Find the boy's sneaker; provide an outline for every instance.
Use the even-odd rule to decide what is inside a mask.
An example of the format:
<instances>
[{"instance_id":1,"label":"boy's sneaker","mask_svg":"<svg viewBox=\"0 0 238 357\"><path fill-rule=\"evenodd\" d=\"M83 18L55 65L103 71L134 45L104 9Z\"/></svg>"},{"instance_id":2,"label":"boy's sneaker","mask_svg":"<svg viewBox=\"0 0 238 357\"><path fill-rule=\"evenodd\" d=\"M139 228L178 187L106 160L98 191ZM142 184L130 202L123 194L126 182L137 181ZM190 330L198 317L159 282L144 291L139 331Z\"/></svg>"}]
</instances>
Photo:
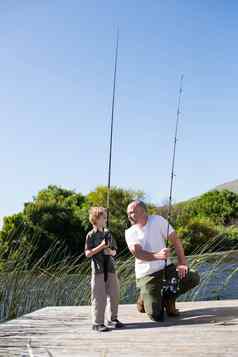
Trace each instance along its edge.
<instances>
[{"instance_id":1,"label":"boy's sneaker","mask_svg":"<svg viewBox=\"0 0 238 357\"><path fill-rule=\"evenodd\" d=\"M94 325L92 326L92 330L99 332L104 332L109 331L109 328L104 325L105 324L102 324L98 325Z\"/></svg>"},{"instance_id":2,"label":"boy's sneaker","mask_svg":"<svg viewBox=\"0 0 238 357\"><path fill-rule=\"evenodd\" d=\"M124 326L124 324L117 319L113 319L115 320L108 321L107 325L110 327L119 328L125 327Z\"/></svg>"}]
</instances>

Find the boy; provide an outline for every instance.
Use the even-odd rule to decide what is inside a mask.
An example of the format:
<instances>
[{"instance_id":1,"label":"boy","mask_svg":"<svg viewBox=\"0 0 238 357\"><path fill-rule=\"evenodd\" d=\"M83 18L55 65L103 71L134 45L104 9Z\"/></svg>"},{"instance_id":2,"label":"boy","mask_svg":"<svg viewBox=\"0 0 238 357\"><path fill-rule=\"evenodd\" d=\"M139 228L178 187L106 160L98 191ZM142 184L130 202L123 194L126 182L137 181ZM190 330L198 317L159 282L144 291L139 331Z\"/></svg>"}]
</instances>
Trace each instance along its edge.
<instances>
[{"instance_id":1,"label":"boy","mask_svg":"<svg viewBox=\"0 0 238 357\"><path fill-rule=\"evenodd\" d=\"M119 282L116 274L114 257L116 254L116 244L109 231L105 229L107 213L106 215L106 209L102 207L93 207L90 209L89 218L90 222L93 226L93 228L87 235L85 245L85 255L92 258L91 265L92 269L91 290L92 312L92 329L101 332L109 331L108 327L104 325L104 318L107 301L107 297L109 297L110 305L110 319L108 322L108 326L119 328L124 326L117 318L119 298Z\"/></svg>"}]
</instances>

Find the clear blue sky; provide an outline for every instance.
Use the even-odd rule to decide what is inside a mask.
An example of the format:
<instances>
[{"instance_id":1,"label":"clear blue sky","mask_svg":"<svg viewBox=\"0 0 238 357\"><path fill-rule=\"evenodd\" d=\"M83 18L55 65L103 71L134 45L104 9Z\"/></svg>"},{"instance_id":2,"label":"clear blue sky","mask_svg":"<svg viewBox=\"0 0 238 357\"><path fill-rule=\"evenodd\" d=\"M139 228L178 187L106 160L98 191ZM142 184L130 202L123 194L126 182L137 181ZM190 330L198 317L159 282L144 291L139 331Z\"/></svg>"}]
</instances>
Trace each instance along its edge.
<instances>
[{"instance_id":1,"label":"clear blue sky","mask_svg":"<svg viewBox=\"0 0 238 357\"><path fill-rule=\"evenodd\" d=\"M182 99L182 111L176 162L175 200L180 201L200 194L219 184L238 178L237 160L238 104L238 52L237 48L238 28L237 17L238 5L236 1L95 1L50 1L8 0L0 3L0 41L1 45L0 62L0 106L1 138L0 142L1 192L0 217L20 211L24 203L50 184L55 184L85 194L107 181L107 168L114 54L117 25L120 29L119 57L112 173L112 184L127 188L144 190L148 200L159 203L168 196L173 136L176 116L179 79L184 72L184 91Z\"/></svg>"}]
</instances>

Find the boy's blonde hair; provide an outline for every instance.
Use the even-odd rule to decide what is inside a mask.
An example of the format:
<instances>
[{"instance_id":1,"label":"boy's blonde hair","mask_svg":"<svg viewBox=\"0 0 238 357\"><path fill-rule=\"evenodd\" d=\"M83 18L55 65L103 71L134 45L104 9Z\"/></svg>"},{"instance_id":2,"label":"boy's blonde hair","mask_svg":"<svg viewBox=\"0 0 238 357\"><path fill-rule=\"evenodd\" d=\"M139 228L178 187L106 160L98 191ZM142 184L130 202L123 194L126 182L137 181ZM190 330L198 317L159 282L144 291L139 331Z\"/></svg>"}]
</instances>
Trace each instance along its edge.
<instances>
[{"instance_id":1,"label":"boy's blonde hair","mask_svg":"<svg viewBox=\"0 0 238 357\"><path fill-rule=\"evenodd\" d=\"M96 225L99 218L102 216L106 217L107 215L107 210L103 207L91 207L89 213L89 220L92 225Z\"/></svg>"}]
</instances>

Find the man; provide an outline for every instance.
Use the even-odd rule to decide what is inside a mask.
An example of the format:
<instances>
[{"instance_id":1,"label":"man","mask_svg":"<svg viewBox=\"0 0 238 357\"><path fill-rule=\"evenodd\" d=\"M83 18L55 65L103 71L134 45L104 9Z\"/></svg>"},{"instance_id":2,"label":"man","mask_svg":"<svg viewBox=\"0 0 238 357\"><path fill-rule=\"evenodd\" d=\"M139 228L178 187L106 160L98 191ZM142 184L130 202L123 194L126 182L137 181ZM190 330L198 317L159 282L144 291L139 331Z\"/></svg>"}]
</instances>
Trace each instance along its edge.
<instances>
[{"instance_id":1,"label":"man","mask_svg":"<svg viewBox=\"0 0 238 357\"><path fill-rule=\"evenodd\" d=\"M135 269L137 285L140 290L140 294L137 304L139 312L146 312L149 317L154 321L163 321L163 313L165 307L168 316L177 316L179 311L175 309L175 298L199 284L199 273L189 270L183 247L181 242L173 228L166 219L158 215L147 215L146 205L141 201L133 201L128 206L127 211L128 217L132 225L130 228L125 231L126 242L130 251L135 257ZM166 297L162 297L163 279L170 283L172 278L179 279L178 290L177 294L171 294ZM166 247L166 241L167 237L175 249L178 260L177 267L169 261L170 249ZM165 261L167 261L167 266L165 270Z\"/></svg>"}]
</instances>

